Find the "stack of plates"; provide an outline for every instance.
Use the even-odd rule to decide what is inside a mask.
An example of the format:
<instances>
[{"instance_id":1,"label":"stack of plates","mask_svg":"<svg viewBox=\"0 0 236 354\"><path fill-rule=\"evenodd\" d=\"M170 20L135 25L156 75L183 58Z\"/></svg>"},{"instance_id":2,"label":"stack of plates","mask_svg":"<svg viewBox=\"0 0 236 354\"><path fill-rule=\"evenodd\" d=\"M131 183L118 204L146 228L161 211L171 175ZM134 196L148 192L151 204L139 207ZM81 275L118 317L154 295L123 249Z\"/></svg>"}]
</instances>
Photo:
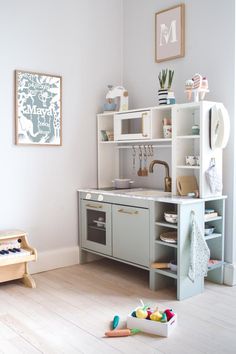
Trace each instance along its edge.
<instances>
[{"instance_id":1,"label":"stack of plates","mask_svg":"<svg viewBox=\"0 0 236 354\"><path fill-rule=\"evenodd\" d=\"M168 243L175 243L176 245L177 241L177 232L175 231L171 232L173 231L169 232L163 233L160 235L160 240L161 240Z\"/></svg>"}]
</instances>

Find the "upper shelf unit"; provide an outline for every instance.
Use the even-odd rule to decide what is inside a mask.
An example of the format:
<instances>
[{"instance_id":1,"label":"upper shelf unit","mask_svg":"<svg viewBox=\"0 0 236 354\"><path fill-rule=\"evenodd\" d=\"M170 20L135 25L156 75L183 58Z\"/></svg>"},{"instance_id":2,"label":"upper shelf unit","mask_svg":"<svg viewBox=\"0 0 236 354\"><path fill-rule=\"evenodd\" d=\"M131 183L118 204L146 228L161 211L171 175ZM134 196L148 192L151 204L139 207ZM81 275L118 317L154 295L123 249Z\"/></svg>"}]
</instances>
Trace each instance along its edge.
<instances>
[{"instance_id":1,"label":"upper shelf unit","mask_svg":"<svg viewBox=\"0 0 236 354\"><path fill-rule=\"evenodd\" d=\"M169 161L171 161L170 168L170 174L172 178L172 195L179 195L176 187L179 177L191 176L196 181L199 191L199 196L203 198L222 195L221 193L213 194L206 179L206 172L210 166L212 160L214 160L218 177L222 179L222 149L211 150L209 138L210 110L216 102L202 101L197 103L188 103L145 108L120 112L106 112L97 115L98 164L98 187L100 188L112 186L112 179L120 177L121 161L117 147L121 147L143 145L151 145L157 149L161 146L168 147Z\"/></svg>"},{"instance_id":2,"label":"upper shelf unit","mask_svg":"<svg viewBox=\"0 0 236 354\"><path fill-rule=\"evenodd\" d=\"M147 142L151 142L171 141L171 127L169 127L169 131L163 129L163 121L171 122L171 107L170 106L163 108L158 107L122 112L115 112L98 114L98 142L110 142L123 143L144 141Z\"/></svg>"},{"instance_id":3,"label":"upper shelf unit","mask_svg":"<svg viewBox=\"0 0 236 354\"><path fill-rule=\"evenodd\" d=\"M190 104L181 104L173 106L172 113L172 185L173 187L172 191L174 195L178 194L177 185L177 180L183 176L191 176L192 180L195 179L197 183L199 191L199 196L202 198L206 198L213 195L206 178L206 172L210 166L212 160L216 161L215 162L218 178L222 179L222 149L212 150L211 151L209 138L210 120L209 116L210 110L216 102L201 101L201 102ZM221 192L216 195L221 195Z\"/></svg>"}]
</instances>

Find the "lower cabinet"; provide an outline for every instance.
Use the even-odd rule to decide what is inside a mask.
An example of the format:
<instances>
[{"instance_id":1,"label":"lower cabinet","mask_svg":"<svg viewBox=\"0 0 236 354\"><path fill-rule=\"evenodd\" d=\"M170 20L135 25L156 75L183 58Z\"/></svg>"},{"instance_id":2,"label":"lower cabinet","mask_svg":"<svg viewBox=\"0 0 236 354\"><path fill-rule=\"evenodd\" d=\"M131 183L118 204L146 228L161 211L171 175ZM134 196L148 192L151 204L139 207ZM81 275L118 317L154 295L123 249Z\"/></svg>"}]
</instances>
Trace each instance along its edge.
<instances>
[{"instance_id":1,"label":"lower cabinet","mask_svg":"<svg viewBox=\"0 0 236 354\"><path fill-rule=\"evenodd\" d=\"M133 263L147 267L149 267L149 210L147 209L127 206L117 205L112 205L112 212L113 246L113 257Z\"/></svg>"},{"instance_id":2,"label":"lower cabinet","mask_svg":"<svg viewBox=\"0 0 236 354\"><path fill-rule=\"evenodd\" d=\"M149 209L138 207L127 206L101 202L90 200L81 200L81 242L82 248L119 259L127 262L146 267L149 267L150 261L150 254L149 247L150 243L149 226L150 222L149 217Z\"/></svg>"}]
</instances>

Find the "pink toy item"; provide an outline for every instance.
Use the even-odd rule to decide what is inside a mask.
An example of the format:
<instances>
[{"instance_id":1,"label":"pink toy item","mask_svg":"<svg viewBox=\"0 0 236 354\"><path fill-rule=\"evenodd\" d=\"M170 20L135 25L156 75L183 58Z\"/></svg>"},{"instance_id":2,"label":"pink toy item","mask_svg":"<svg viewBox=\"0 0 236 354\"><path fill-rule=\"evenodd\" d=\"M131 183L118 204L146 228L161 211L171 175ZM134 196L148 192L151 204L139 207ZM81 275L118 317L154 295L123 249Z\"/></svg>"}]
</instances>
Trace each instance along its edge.
<instances>
[{"instance_id":1,"label":"pink toy item","mask_svg":"<svg viewBox=\"0 0 236 354\"><path fill-rule=\"evenodd\" d=\"M198 73L197 73L193 76L192 80L186 80L185 85L185 91L187 94L187 99L189 100L193 97L194 102L198 102L199 100L203 100L205 97L205 95L208 91L209 93L208 86L208 81L206 77L201 77L203 76Z\"/></svg>"},{"instance_id":2,"label":"pink toy item","mask_svg":"<svg viewBox=\"0 0 236 354\"><path fill-rule=\"evenodd\" d=\"M171 309L167 309L163 312L165 313L167 317L167 321L169 321L173 316L174 318L174 314Z\"/></svg>"},{"instance_id":3,"label":"pink toy item","mask_svg":"<svg viewBox=\"0 0 236 354\"><path fill-rule=\"evenodd\" d=\"M199 74L195 74L192 79L193 81L193 89L197 89L201 88L202 84L202 76Z\"/></svg>"}]
</instances>

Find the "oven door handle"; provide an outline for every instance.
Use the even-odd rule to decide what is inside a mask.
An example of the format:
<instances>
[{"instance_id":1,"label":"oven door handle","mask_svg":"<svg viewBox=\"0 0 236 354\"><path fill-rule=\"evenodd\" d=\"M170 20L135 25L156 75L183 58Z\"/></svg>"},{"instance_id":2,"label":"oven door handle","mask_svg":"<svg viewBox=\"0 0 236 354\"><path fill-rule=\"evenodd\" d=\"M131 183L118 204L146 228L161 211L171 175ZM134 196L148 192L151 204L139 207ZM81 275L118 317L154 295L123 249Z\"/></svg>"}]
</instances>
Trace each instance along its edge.
<instances>
[{"instance_id":1,"label":"oven door handle","mask_svg":"<svg viewBox=\"0 0 236 354\"><path fill-rule=\"evenodd\" d=\"M101 209L104 207L102 205L88 204L86 204L87 209L88 208Z\"/></svg>"}]
</instances>

